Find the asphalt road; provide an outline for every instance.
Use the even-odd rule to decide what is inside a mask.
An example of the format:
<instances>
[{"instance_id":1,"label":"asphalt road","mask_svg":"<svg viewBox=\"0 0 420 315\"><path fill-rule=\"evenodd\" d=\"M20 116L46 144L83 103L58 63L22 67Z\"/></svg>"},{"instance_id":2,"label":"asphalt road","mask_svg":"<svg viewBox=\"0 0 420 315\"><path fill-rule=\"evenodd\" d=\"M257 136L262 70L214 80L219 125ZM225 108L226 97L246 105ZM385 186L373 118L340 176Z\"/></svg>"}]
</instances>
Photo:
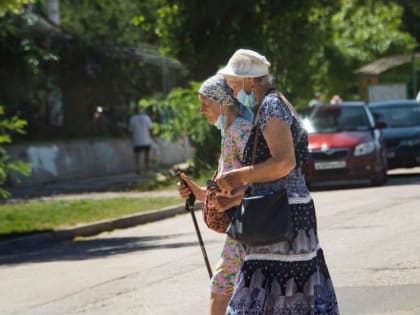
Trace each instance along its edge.
<instances>
[{"instance_id":1,"label":"asphalt road","mask_svg":"<svg viewBox=\"0 0 420 315\"><path fill-rule=\"evenodd\" d=\"M40 250L0 257L0 314L41 314L73 314L106 315L111 314L196 315L207 314L208 302L208 277L197 242L190 216L186 214L165 220L88 238L84 238ZM382 187L337 188L312 192L317 208L320 239L336 289L342 314L420 314L420 168L413 171L392 175L388 184ZM210 231L201 225L203 236L211 263L215 265L223 243L223 236ZM196 214L201 224L201 212Z\"/></svg>"}]
</instances>

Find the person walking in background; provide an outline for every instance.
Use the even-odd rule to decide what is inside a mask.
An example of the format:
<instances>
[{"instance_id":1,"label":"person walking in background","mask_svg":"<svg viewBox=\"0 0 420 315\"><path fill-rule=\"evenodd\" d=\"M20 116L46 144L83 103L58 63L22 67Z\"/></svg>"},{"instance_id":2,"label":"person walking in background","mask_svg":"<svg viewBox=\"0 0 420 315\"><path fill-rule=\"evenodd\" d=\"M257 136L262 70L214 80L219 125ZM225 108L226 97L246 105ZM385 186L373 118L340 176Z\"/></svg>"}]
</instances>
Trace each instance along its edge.
<instances>
[{"instance_id":1,"label":"person walking in background","mask_svg":"<svg viewBox=\"0 0 420 315\"><path fill-rule=\"evenodd\" d=\"M308 106L313 107L311 106L315 106L322 105L323 103L321 99L321 94L320 92L316 92L314 93L314 97L308 104Z\"/></svg>"},{"instance_id":2,"label":"person walking in background","mask_svg":"<svg viewBox=\"0 0 420 315\"><path fill-rule=\"evenodd\" d=\"M223 202L236 191L244 186L250 185L253 195L267 195L286 190L291 213L291 222L294 231L290 240L277 242L262 246L246 245L246 254L226 315L264 314L269 315L327 314L332 315L339 314L335 292L318 238L315 209L313 200L306 184L302 167L309 158L307 133L301 124L295 109L279 91L273 87L268 72L270 64L265 57L252 50L240 49L233 54L226 67L217 72L223 75L237 97L249 99L249 103L256 104L256 115L255 122L244 151L243 167L223 173L215 180L221 191L216 195L215 207L220 211L229 209ZM251 165L253 150L255 154L255 164ZM257 139L255 150L252 143Z\"/></svg>"},{"instance_id":3,"label":"person walking in background","mask_svg":"<svg viewBox=\"0 0 420 315\"><path fill-rule=\"evenodd\" d=\"M420 91L419 89L416 99L417 102L420 102Z\"/></svg>"},{"instance_id":4,"label":"person walking in background","mask_svg":"<svg viewBox=\"0 0 420 315\"><path fill-rule=\"evenodd\" d=\"M199 99L201 104L200 111L207 118L210 123L215 125L221 132L221 154L219 159L217 172L218 176L225 172L236 168L241 167L242 154L252 126L253 115L251 111L235 99L231 90L224 79L222 75L216 75L206 80L201 86L199 90ZM244 248L240 243L227 236L220 259L210 283L211 292L210 309L210 315L224 315L229 301L233 291L234 285L242 263L244 255ZM197 200L205 201L206 193L206 187L201 187L191 180L189 177L182 173L181 178L186 182L187 186L182 183L178 183L178 187L181 197L186 198L192 193L195 195Z\"/></svg>"},{"instance_id":5,"label":"person walking in background","mask_svg":"<svg viewBox=\"0 0 420 315\"><path fill-rule=\"evenodd\" d=\"M153 141L152 139L153 135L153 125L151 120L149 116L141 111L140 107L136 106L134 111L134 115L129 119L128 130L130 131L132 138L132 145L136 167L136 172L139 176L141 173L141 156L144 155L144 162L145 170L148 171L149 167L150 152Z\"/></svg>"}]
</instances>

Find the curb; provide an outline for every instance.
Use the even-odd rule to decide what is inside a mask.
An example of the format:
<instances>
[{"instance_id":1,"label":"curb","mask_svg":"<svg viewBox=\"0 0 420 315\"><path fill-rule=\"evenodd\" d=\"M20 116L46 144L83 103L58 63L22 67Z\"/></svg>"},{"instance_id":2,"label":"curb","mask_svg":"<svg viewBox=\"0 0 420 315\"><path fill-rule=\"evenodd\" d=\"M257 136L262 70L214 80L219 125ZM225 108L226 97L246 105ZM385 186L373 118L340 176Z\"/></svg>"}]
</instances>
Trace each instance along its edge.
<instances>
[{"instance_id":1,"label":"curb","mask_svg":"<svg viewBox=\"0 0 420 315\"><path fill-rule=\"evenodd\" d=\"M77 237L84 237L96 235L101 233L118 229L127 228L156 221L187 213L183 204L175 207L166 207L158 210L154 210L142 213L131 215L109 220L104 220L69 228L66 228L49 232L42 232L30 235L0 241L0 256L6 254L12 254L21 251L37 249L43 248L57 243L71 240ZM195 205L195 211L196 211L202 208L202 202L197 202Z\"/></svg>"}]
</instances>

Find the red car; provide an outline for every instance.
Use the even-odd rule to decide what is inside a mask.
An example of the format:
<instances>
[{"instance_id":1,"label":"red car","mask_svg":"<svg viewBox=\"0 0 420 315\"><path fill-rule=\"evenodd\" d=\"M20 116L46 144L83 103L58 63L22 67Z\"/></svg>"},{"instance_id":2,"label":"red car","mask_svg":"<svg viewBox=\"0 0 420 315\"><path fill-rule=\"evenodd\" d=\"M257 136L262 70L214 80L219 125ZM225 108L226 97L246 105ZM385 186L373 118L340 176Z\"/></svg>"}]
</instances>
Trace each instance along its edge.
<instances>
[{"instance_id":1,"label":"red car","mask_svg":"<svg viewBox=\"0 0 420 315\"><path fill-rule=\"evenodd\" d=\"M350 183L355 180L366 180L372 185L383 185L387 179L387 162L385 146L381 129L385 126L380 123L376 124L372 115L367 106L360 103L347 103L345 104L316 106L302 119L309 136L309 150L312 158L305 167L306 177L308 185L318 182L333 181L345 181Z\"/></svg>"}]
</instances>

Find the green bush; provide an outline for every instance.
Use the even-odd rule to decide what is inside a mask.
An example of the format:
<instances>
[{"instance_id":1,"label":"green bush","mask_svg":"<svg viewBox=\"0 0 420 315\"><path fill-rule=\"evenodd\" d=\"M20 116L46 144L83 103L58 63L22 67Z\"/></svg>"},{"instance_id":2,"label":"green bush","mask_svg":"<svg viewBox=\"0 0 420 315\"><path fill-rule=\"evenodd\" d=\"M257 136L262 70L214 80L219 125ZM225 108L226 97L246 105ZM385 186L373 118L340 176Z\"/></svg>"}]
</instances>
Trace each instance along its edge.
<instances>
[{"instance_id":1,"label":"green bush","mask_svg":"<svg viewBox=\"0 0 420 315\"><path fill-rule=\"evenodd\" d=\"M166 96L159 95L148 99L143 99L139 101L140 106L150 115L154 123L154 131L157 136L171 140L175 140L187 136L192 144L194 148L193 164L198 172L202 169L214 168L217 163L220 150L220 134L217 129L210 125L207 120L200 112L200 106L198 98L198 90L201 83L197 82L190 82L188 88L175 88Z\"/></svg>"},{"instance_id":2,"label":"green bush","mask_svg":"<svg viewBox=\"0 0 420 315\"><path fill-rule=\"evenodd\" d=\"M26 176L30 174L31 170L31 165L27 163L20 160L11 160L9 155L4 147L5 144L9 144L12 142L11 138L11 134L14 133L24 134L25 133L24 129L27 124L25 120L20 119L16 116L9 118L3 118L4 110L3 106L0 106L0 186L2 186L7 180L9 174L20 174ZM9 194L4 188L0 187L0 193L0 197L5 198L9 197Z\"/></svg>"}]
</instances>

